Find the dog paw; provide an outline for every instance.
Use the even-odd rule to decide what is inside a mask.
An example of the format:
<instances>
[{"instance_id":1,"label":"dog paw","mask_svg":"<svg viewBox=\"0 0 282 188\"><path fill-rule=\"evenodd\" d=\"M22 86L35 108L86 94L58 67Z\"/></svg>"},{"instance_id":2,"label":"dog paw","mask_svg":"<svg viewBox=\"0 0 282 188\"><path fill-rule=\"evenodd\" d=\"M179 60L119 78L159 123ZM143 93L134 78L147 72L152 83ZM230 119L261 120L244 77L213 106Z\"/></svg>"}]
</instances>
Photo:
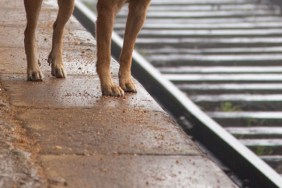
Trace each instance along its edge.
<instances>
[{"instance_id":1,"label":"dog paw","mask_svg":"<svg viewBox=\"0 0 282 188\"><path fill-rule=\"evenodd\" d=\"M66 78L67 76L66 71L65 73L64 67L58 67L52 66L51 72L52 76L53 76L57 78Z\"/></svg>"},{"instance_id":2,"label":"dog paw","mask_svg":"<svg viewBox=\"0 0 282 188\"><path fill-rule=\"evenodd\" d=\"M27 76L27 80L30 81L42 81L44 76L43 75L40 70L30 70L29 72L28 70Z\"/></svg>"},{"instance_id":3,"label":"dog paw","mask_svg":"<svg viewBox=\"0 0 282 188\"><path fill-rule=\"evenodd\" d=\"M122 88L118 86L114 85L110 85L112 86L102 86L102 93L105 97L106 96L121 97L124 96L124 92Z\"/></svg>"},{"instance_id":4,"label":"dog paw","mask_svg":"<svg viewBox=\"0 0 282 188\"><path fill-rule=\"evenodd\" d=\"M51 67L51 75L57 78L66 78L67 76L66 72L65 72L63 64L61 60L56 60L56 58L54 58L50 53L48 60L48 62Z\"/></svg>"},{"instance_id":5,"label":"dog paw","mask_svg":"<svg viewBox=\"0 0 282 188\"><path fill-rule=\"evenodd\" d=\"M135 93L137 92L136 87L132 79L131 78L127 79L120 78L120 87L126 92L130 92Z\"/></svg>"}]
</instances>

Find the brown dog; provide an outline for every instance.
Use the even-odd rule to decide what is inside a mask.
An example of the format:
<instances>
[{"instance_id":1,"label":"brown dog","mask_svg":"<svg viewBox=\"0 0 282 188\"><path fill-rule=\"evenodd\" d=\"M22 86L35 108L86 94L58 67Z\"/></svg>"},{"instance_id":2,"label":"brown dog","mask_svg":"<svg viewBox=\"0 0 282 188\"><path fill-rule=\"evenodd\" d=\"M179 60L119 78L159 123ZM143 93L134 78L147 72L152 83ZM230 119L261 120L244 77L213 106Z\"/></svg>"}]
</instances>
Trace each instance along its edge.
<instances>
[{"instance_id":1,"label":"brown dog","mask_svg":"<svg viewBox=\"0 0 282 188\"><path fill-rule=\"evenodd\" d=\"M136 92L136 89L131 77L131 68L132 54L137 36L145 20L147 8L149 6L150 0L98 0L97 9L98 13L96 37L97 43L97 72L99 76L103 95L114 96L123 96L124 92ZM39 67L38 56L36 44L35 33L37 22L41 8L42 0L24 0L27 18L27 24L25 32L25 48L27 59L27 79L30 81L42 81L43 77ZM64 27L72 14L74 7L74 0L58 0L59 10L57 18L53 26L54 32L53 31L52 49L49 56L48 61L51 66L51 71L52 75L58 78L65 78L66 76L62 59L63 35ZM129 13L126 26L123 48L120 57L119 86L115 85L112 80L110 72L111 50L111 36L115 17L118 12L125 3L129 3Z\"/></svg>"}]
</instances>

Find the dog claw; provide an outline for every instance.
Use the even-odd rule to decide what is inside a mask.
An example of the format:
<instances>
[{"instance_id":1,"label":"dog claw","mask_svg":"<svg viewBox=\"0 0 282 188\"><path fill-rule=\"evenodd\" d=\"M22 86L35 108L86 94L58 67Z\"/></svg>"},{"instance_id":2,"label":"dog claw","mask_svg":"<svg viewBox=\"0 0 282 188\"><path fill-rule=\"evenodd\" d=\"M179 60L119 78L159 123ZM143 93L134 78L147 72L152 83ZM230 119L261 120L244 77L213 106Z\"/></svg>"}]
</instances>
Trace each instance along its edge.
<instances>
[{"instance_id":1,"label":"dog claw","mask_svg":"<svg viewBox=\"0 0 282 188\"><path fill-rule=\"evenodd\" d=\"M57 78L66 78L66 75L67 77L65 70L64 72L64 68L53 68L53 66L51 72L52 76L53 76Z\"/></svg>"},{"instance_id":2,"label":"dog claw","mask_svg":"<svg viewBox=\"0 0 282 188\"><path fill-rule=\"evenodd\" d=\"M122 88L118 86L112 86L110 87L102 87L102 93L105 97L106 96L121 97L124 96L124 92Z\"/></svg>"},{"instance_id":3,"label":"dog claw","mask_svg":"<svg viewBox=\"0 0 282 188\"><path fill-rule=\"evenodd\" d=\"M27 80L30 81L42 81L43 79L43 73L42 75L41 71L32 71L28 73Z\"/></svg>"},{"instance_id":4,"label":"dog claw","mask_svg":"<svg viewBox=\"0 0 282 188\"><path fill-rule=\"evenodd\" d=\"M56 60L52 54L50 53L48 60L48 62L51 67L51 75L57 78L66 78L67 76L66 71L65 73L64 67L62 61L60 61Z\"/></svg>"},{"instance_id":5,"label":"dog claw","mask_svg":"<svg viewBox=\"0 0 282 188\"><path fill-rule=\"evenodd\" d=\"M120 87L126 92L138 93L137 92L136 87L133 81L132 80L132 79L127 80L127 81L120 79Z\"/></svg>"},{"instance_id":6,"label":"dog claw","mask_svg":"<svg viewBox=\"0 0 282 188\"><path fill-rule=\"evenodd\" d=\"M121 88L126 92L138 93L137 92L135 85L132 83L127 83Z\"/></svg>"}]
</instances>

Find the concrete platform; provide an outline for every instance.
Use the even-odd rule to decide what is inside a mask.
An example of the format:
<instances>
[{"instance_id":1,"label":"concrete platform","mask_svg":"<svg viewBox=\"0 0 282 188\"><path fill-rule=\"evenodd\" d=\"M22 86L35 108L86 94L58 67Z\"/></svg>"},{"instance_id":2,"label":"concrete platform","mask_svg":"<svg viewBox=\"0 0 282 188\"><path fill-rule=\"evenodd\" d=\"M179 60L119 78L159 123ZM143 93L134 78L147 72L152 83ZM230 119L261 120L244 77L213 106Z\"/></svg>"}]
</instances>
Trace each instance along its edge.
<instances>
[{"instance_id":1,"label":"concrete platform","mask_svg":"<svg viewBox=\"0 0 282 188\"><path fill-rule=\"evenodd\" d=\"M95 71L95 41L91 35L86 32L73 17L66 28L64 60L69 77L65 79L56 79L50 76L50 68L46 60L51 46L52 23L55 18L57 7L53 5L54 1L45 1L40 19L38 34L38 43L42 68L45 78L43 82L26 82L26 60L23 45L23 33L25 25L25 15L22 0L0 0L0 133L0 187L84 187L129 187L223 187L227 188L236 186L218 167L203 154L193 142L178 126L172 119L138 83L138 94L128 94L122 98L101 97L98 77ZM113 61L112 68L115 81L117 82L117 76L118 64Z\"/></svg>"}]
</instances>

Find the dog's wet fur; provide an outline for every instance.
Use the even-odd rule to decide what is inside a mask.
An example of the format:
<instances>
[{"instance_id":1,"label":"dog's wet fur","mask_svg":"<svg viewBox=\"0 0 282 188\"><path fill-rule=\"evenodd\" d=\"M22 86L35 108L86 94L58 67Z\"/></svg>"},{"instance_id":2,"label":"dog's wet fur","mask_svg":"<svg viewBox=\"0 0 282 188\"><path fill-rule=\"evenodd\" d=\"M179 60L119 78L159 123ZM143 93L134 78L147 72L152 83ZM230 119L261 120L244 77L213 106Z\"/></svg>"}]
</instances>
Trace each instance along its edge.
<instances>
[{"instance_id":1,"label":"dog's wet fur","mask_svg":"<svg viewBox=\"0 0 282 188\"><path fill-rule=\"evenodd\" d=\"M132 54L137 36L145 20L147 9L150 3L150 0L98 0L97 7L97 11L98 15L96 28L97 52L97 63L96 65L101 84L102 94L108 96L123 96L125 92L136 92L136 88L131 76L131 72ZM25 37L24 41L27 60L27 80L32 81L43 81L43 75L40 70L37 49L35 32L40 11L43 0L24 0L25 10L26 10L27 24L25 32ZM75 0L58 0L59 9L57 18L53 26L53 31L52 48L48 58L48 61L51 66L51 74L57 78L67 78L62 59L63 43L63 36L65 24L66 24L73 12ZM119 60L120 65L119 74L119 86L114 84L110 73L111 51L111 37L115 18L117 13L126 4L128 4L129 10L125 31L123 48Z\"/></svg>"}]
</instances>

